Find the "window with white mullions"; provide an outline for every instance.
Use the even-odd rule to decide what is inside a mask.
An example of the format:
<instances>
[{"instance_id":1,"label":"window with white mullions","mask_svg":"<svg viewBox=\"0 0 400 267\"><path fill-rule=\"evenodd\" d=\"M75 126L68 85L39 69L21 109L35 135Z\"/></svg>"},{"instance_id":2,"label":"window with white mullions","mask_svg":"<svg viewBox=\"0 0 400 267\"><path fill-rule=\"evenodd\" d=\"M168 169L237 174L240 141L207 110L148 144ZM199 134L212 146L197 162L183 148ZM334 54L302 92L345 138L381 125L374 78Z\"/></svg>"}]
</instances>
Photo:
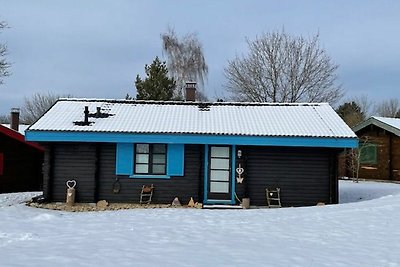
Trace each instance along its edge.
<instances>
[{"instance_id":1,"label":"window with white mullions","mask_svg":"<svg viewBox=\"0 0 400 267\"><path fill-rule=\"evenodd\" d=\"M167 150L165 144L136 144L135 149L135 174L145 174L166 175L166 155Z\"/></svg>"}]
</instances>

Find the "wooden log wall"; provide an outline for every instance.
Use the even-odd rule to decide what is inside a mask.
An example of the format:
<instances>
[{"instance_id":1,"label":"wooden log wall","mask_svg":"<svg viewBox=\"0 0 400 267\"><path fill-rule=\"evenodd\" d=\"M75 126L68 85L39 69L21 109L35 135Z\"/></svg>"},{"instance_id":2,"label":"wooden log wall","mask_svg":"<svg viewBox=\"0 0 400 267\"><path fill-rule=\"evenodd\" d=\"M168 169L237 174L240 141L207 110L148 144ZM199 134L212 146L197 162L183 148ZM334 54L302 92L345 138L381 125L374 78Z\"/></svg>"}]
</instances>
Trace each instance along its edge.
<instances>
[{"instance_id":1,"label":"wooden log wall","mask_svg":"<svg viewBox=\"0 0 400 267\"><path fill-rule=\"evenodd\" d=\"M246 161L246 174L248 195L252 205L262 206L266 204L265 188L269 187L273 188L277 187L281 187L281 198L283 206L302 206L315 205L320 202L327 203L337 203L337 184L336 163L337 151L325 149L302 148L262 147L241 147Z\"/></svg>"},{"instance_id":2,"label":"wooden log wall","mask_svg":"<svg viewBox=\"0 0 400 267\"><path fill-rule=\"evenodd\" d=\"M400 180L400 138L392 133L378 127L372 125L358 132L357 134L361 140L367 138L368 142L377 145L377 164L361 164L359 171L359 178L369 179L388 180Z\"/></svg>"}]
</instances>

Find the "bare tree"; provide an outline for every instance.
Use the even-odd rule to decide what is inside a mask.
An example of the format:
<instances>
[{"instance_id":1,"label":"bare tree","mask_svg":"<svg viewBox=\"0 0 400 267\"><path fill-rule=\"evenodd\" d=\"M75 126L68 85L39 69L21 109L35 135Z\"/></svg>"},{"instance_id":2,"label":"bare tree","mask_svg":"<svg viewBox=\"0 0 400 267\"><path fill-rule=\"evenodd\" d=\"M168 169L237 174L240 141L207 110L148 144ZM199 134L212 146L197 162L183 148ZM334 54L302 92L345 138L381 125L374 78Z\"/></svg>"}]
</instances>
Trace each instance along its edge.
<instances>
[{"instance_id":1,"label":"bare tree","mask_svg":"<svg viewBox=\"0 0 400 267\"><path fill-rule=\"evenodd\" d=\"M372 116L374 107L374 101L370 100L368 96L369 95L362 95L358 96L352 97L350 101L354 101L360 107L361 111L365 116L365 118L370 118L368 117Z\"/></svg>"},{"instance_id":2,"label":"bare tree","mask_svg":"<svg viewBox=\"0 0 400 267\"><path fill-rule=\"evenodd\" d=\"M365 150L369 148L371 146L373 146L373 144L369 142L369 138L366 136L359 138L359 144L358 148L350 149L345 152L346 154L346 168L350 173L355 182L359 183L359 172L361 165L361 159L362 153L365 153Z\"/></svg>"},{"instance_id":3,"label":"bare tree","mask_svg":"<svg viewBox=\"0 0 400 267\"><path fill-rule=\"evenodd\" d=\"M61 97L73 97L68 94L62 95L56 94L49 92L45 93L34 93L30 98L25 97L23 106L21 109L21 120L23 123L30 124L34 123L38 119Z\"/></svg>"},{"instance_id":4,"label":"bare tree","mask_svg":"<svg viewBox=\"0 0 400 267\"><path fill-rule=\"evenodd\" d=\"M308 39L301 37L293 37L282 30L281 32L276 31L271 33L264 34L253 41L247 40L249 51L247 55L228 61L228 65L224 71L227 81L226 88L233 96L236 100L243 101L274 102L325 102L336 103L343 95L343 91L340 86L336 84L338 65L334 64L324 49L320 47L318 33L313 37Z\"/></svg>"},{"instance_id":5,"label":"bare tree","mask_svg":"<svg viewBox=\"0 0 400 267\"><path fill-rule=\"evenodd\" d=\"M381 103L377 104L375 108L375 112L378 116L387 117L400 117L400 103L398 99L394 98L391 99L382 101Z\"/></svg>"},{"instance_id":6,"label":"bare tree","mask_svg":"<svg viewBox=\"0 0 400 267\"><path fill-rule=\"evenodd\" d=\"M195 81L202 86L204 86L204 82L208 73L208 67L206 63L202 47L195 33L190 33L184 36L180 40L173 29L169 29L167 32L162 34L161 37L163 45L163 50L167 56L167 64L170 74L175 78L177 87L177 96L182 96L184 92L185 84L188 81Z\"/></svg>"},{"instance_id":7,"label":"bare tree","mask_svg":"<svg viewBox=\"0 0 400 267\"><path fill-rule=\"evenodd\" d=\"M6 44L0 43L0 84L4 83L3 82L3 77L10 75L10 72L8 71L11 65L10 64L6 59L7 52L7 48ZM0 34L2 29L7 28L7 23L4 21L0 21Z\"/></svg>"},{"instance_id":8,"label":"bare tree","mask_svg":"<svg viewBox=\"0 0 400 267\"><path fill-rule=\"evenodd\" d=\"M8 124L10 123L10 116L8 115L0 115L0 125L1 123Z\"/></svg>"}]
</instances>

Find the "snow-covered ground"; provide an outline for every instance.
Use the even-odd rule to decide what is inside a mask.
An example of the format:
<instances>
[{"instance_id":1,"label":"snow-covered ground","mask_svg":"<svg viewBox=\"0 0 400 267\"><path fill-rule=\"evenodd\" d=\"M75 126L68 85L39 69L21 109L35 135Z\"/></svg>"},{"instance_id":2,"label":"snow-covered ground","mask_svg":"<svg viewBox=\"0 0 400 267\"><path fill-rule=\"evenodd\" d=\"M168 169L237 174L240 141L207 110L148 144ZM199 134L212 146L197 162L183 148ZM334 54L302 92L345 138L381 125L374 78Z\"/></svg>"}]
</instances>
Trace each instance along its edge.
<instances>
[{"instance_id":1,"label":"snow-covered ground","mask_svg":"<svg viewBox=\"0 0 400 267\"><path fill-rule=\"evenodd\" d=\"M0 266L400 266L400 185L369 182L354 183L350 181L340 181L340 198L342 204L318 207L247 210L150 209L142 209L78 213L64 212L31 208L18 203L31 197L33 193L7 194L0 195Z\"/></svg>"}]
</instances>

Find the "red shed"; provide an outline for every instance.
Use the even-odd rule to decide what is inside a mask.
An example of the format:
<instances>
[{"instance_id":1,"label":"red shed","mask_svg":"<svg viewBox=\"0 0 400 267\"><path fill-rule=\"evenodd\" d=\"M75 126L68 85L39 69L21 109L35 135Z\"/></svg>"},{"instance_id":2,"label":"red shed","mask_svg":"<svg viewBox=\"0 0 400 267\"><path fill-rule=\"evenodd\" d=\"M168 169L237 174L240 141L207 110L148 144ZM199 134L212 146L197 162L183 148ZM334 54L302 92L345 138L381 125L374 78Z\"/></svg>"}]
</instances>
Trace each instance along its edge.
<instances>
[{"instance_id":1,"label":"red shed","mask_svg":"<svg viewBox=\"0 0 400 267\"><path fill-rule=\"evenodd\" d=\"M17 124L13 120L9 129L8 125L0 125L0 193L18 192L27 191L37 191L42 189L42 166L44 154L44 149L35 143L25 141L24 135L18 131L19 124L17 120ZM12 117L16 113L15 110L13 115L12 111Z\"/></svg>"}]
</instances>

